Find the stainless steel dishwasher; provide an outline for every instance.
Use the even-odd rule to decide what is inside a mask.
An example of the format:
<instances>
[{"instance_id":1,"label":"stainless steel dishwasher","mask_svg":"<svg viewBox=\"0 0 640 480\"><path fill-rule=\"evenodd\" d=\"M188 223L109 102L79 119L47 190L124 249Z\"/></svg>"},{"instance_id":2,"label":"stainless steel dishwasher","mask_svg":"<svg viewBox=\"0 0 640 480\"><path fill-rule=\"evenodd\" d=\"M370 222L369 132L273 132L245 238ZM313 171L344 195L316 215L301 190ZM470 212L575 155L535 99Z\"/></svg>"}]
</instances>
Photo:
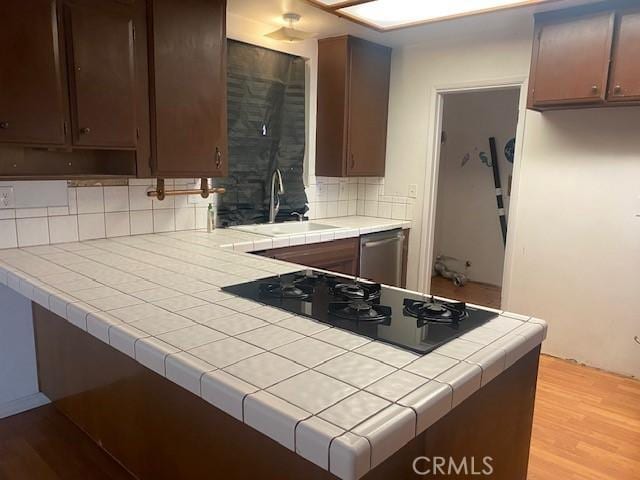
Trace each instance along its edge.
<instances>
[{"instance_id":1,"label":"stainless steel dishwasher","mask_svg":"<svg viewBox=\"0 0 640 480\"><path fill-rule=\"evenodd\" d=\"M366 279L385 284L400 287L402 286L405 233L400 229L364 235L360 237L360 277Z\"/></svg>"}]
</instances>

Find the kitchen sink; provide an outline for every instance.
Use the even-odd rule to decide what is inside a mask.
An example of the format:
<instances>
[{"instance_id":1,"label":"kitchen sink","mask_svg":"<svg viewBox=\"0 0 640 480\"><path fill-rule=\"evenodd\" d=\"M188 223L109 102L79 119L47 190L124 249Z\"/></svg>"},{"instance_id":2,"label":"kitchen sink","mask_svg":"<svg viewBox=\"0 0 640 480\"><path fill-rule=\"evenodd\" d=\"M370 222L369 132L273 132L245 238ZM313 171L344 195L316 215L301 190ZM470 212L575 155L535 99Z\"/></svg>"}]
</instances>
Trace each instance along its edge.
<instances>
[{"instance_id":1,"label":"kitchen sink","mask_svg":"<svg viewBox=\"0 0 640 480\"><path fill-rule=\"evenodd\" d=\"M314 232L319 232L339 229L340 227L306 221L304 222L289 222L270 224L247 225L230 227L232 229L257 234L274 237L307 233Z\"/></svg>"}]
</instances>

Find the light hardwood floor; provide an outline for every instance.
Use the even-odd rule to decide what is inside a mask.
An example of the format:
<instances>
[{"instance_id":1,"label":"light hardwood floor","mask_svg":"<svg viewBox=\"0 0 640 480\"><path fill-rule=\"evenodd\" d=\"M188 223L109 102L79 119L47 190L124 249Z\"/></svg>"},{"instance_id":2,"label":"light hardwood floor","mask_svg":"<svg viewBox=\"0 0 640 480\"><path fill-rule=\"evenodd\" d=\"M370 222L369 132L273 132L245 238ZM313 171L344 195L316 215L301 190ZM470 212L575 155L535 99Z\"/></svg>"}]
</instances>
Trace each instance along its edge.
<instances>
[{"instance_id":1,"label":"light hardwood floor","mask_svg":"<svg viewBox=\"0 0 640 480\"><path fill-rule=\"evenodd\" d=\"M501 287L475 282L469 282L461 287L456 287L452 281L439 276L433 276L431 283L431 293L434 295L461 301L472 303L489 307L499 309L501 304Z\"/></svg>"},{"instance_id":2,"label":"light hardwood floor","mask_svg":"<svg viewBox=\"0 0 640 480\"><path fill-rule=\"evenodd\" d=\"M548 356L542 356L536 398L528 480L640 480L640 381L611 374Z\"/></svg>"},{"instance_id":3,"label":"light hardwood floor","mask_svg":"<svg viewBox=\"0 0 640 480\"><path fill-rule=\"evenodd\" d=\"M625 378L543 355L541 361L536 401L528 480L638 480L640 476L640 381ZM51 406L46 406L0 421L0 480L84 480L88 479L121 480L134 480L131 476L70 422Z\"/></svg>"}]
</instances>

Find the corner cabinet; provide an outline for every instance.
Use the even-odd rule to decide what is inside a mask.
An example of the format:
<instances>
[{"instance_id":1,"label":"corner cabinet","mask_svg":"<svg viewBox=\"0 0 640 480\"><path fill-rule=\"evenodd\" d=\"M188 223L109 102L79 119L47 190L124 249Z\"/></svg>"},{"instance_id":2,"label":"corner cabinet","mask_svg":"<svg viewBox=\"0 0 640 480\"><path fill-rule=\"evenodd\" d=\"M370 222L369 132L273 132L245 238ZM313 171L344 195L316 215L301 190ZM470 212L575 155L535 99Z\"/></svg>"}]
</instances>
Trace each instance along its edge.
<instances>
[{"instance_id":1,"label":"corner cabinet","mask_svg":"<svg viewBox=\"0 0 640 480\"><path fill-rule=\"evenodd\" d=\"M0 178L30 179L102 177L107 176L133 176L149 173L148 113L149 107L146 68L146 8L143 0L21 0L1 2L0 11L0 40L5 47L0 53L0 142L5 148L0 155ZM136 41L136 29L143 33Z\"/></svg>"},{"instance_id":2,"label":"corner cabinet","mask_svg":"<svg viewBox=\"0 0 640 480\"><path fill-rule=\"evenodd\" d=\"M588 8L574 9L537 15L529 84L528 107L539 111L559 109L640 104L640 9L615 11L610 4L598 4Z\"/></svg>"},{"instance_id":3,"label":"corner cabinet","mask_svg":"<svg viewBox=\"0 0 640 480\"><path fill-rule=\"evenodd\" d=\"M391 53L392 49L350 36L318 40L318 80L316 158L316 175L334 177L357 176L385 176L385 164Z\"/></svg>"},{"instance_id":4,"label":"corner cabinet","mask_svg":"<svg viewBox=\"0 0 640 480\"><path fill-rule=\"evenodd\" d=\"M109 176L146 177L210 177L226 175L227 140L226 85L226 0L8 0L0 2L0 41L4 47L0 52L0 179L84 178Z\"/></svg>"},{"instance_id":5,"label":"corner cabinet","mask_svg":"<svg viewBox=\"0 0 640 480\"><path fill-rule=\"evenodd\" d=\"M226 0L149 0L149 23L150 47L149 64L152 109L151 120L152 158L152 175L162 177L210 177L225 176L227 172L226 47Z\"/></svg>"}]
</instances>

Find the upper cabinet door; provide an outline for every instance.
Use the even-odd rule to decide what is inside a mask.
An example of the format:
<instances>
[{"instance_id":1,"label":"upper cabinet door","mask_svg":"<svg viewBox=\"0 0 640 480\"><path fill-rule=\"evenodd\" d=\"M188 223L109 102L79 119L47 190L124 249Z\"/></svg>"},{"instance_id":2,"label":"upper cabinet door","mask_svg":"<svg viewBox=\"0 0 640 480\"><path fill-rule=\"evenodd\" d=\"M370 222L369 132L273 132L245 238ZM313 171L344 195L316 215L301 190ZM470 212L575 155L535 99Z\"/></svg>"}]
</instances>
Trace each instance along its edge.
<instances>
[{"instance_id":1,"label":"upper cabinet door","mask_svg":"<svg viewBox=\"0 0 640 480\"><path fill-rule=\"evenodd\" d=\"M608 100L612 102L636 100L640 100L640 10L623 12L619 13L617 33L614 42L612 62L609 85Z\"/></svg>"},{"instance_id":2,"label":"upper cabinet door","mask_svg":"<svg viewBox=\"0 0 640 480\"><path fill-rule=\"evenodd\" d=\"M0 110L0 142L10 142L30 144L59 145L65 144L66 100L58 24L57 6L54 0L2 0L0 4L0 16L2 23L0 30Z\"/></svg>"},{"instance_id":3,"label":"upper cabinet door","mask_svg":"<svg viewBox=\"0 0 640 480\"><path fill-rule=\"evenodd\" d=\"M356 38L350 38L349 94L348 119L348 143L347 176L385 176L385 166L390 70L390 52L388 48L372 44Z\"/></svg>"},{"instance_id":4,"label":"upper cabinet door","mask_svg":"<svg viewBox=\"0 0 640 480\"><path fill-rule=\"evenodd\" d=\"M614 12L601 12L596 14L580 17L542 22L537 25L534 43L529 96L529 107L537 107L571 105L594 105L604 102L606 93L609 64L614 25Z\"/></svg>"},{"instance_id":5,"label":"upper cabinet door","mask_svg":"<svg viewBox=\"0 0 640 480\"><path fill-rule=\"evenodd\" d=\"M316 174L320 176L342 177L347 176L385 176L386 141L391 52L390 48L350 36L341 36L318 41L318 80L316 142Z\"/></svg>"},{"instance_id":6,"label":"upper cabinet door","mask_svg":"<svg viewBox=\"0 0 640 480\"><path fill-rule=\"evenodd\" d=\"M69 5L66 10L67 30L71 61L69 62L73 128L73 143L78 146L104 148L135 148L136 144L134 45L133 19L129 7L109 2L101 2L99 6Z\"/></svg>"},{"instance_id":7,"label":"upper cabinet door","mask_svg":"<svg viewBox=\"0 0 640 480\"><path fill-rule=\"evenodd\" d=\"M226 50L226 0L151 0L151 23L152 49L150 57L152 100L152 163L153 174L162 177L206 177L227 175Z\"/></svg>"}]
</instances>

